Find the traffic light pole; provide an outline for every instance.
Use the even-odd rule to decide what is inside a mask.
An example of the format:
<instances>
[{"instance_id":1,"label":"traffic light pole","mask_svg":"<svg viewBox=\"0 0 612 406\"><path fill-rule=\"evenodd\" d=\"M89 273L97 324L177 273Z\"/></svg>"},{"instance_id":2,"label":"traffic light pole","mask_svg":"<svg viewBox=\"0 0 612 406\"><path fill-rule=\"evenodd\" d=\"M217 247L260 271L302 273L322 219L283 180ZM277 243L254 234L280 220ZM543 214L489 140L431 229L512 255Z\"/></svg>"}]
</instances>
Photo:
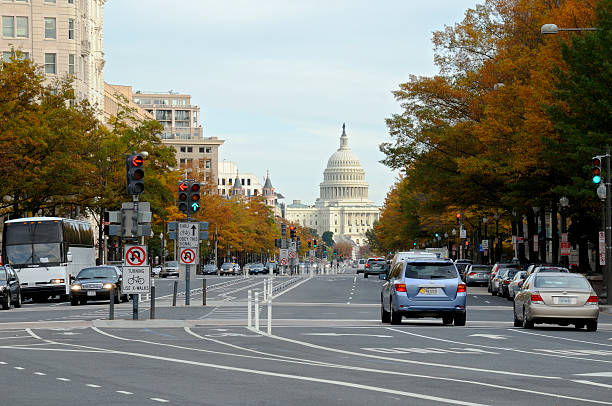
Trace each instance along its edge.
<instances>
[{"instance_id":1,"label":"traffic light pole","mask_svg":"<svg viewBox=\"0 0 612 406\"><path fill-rule=\"evenodd\" d=\"M608 145L606 148L606 220L606 272L603 279L606 281L607 293L607 298L606 302L608 305L612 303L612 207L611 184L610 148Z\"/></svg>"},{"instance_id":2,"label":"traffic light pole","mask_svg":"<svg viewBox=\"0 0 612 406\"><path fill-rule=\"evenodd\" d=\"M133 294L132 297L133 308L133 312L132 316L133 320L138 320L139 314L138 316L139 308L139 295L137 294ZM137 219L138 219L139 197L136 193L132 195L133 201L133 207L136 219ZM136 221L136 227L137 225L137 220ZM111 301L113 300L112 298Z\"/></svg>"},{"instance_id":3,"label":"traffic light pole","mask_svg":"<svg viewBox=\"0 0 612 406\"><path fill-rule=\"evenodd\" d=\"M185 291L185 304L186 306L190 305L190 265L186 263L185 268L185 276L186 280ZM188 209L187 217L187 221L190 222L191 218L190 212Z\"/></svg>"}]
</instances>

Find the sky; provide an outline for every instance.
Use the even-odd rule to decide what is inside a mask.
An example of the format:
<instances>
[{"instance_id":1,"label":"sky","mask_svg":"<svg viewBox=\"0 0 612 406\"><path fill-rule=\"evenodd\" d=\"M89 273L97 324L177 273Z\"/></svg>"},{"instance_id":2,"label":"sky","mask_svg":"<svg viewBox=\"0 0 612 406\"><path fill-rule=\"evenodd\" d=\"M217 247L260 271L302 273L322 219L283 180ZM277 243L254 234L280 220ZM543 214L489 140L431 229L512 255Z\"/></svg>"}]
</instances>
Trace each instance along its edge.
<instances>
[{"instance_id":1,"label":"sky","mask_svg":"<svg viewBox=\"0 0 612 406\"><path fill-rule=\"evenodd\" d=\"M284 195L286 204L296 199L311 205L319 195L319 187L329 156L337 150L344 122L351 148L361 161L369 187L369 199L381 205L398 175L380 163L384 156L377 147L383 142L391 141L384 119L402 111L391 93L412 74L430 76L438 73L433 61L432 33L462 20L466 10L483 0L385 0L215 0L109 0L104 7L105 81L112 84L131 85L134 90L184 93L192 95L192 104L200 106L204 137L217 137L226 141L219 150L219 159L237 162L240 171L253 173L263 180L268 169L276 191Z\"/></svg>"}]
</instances>

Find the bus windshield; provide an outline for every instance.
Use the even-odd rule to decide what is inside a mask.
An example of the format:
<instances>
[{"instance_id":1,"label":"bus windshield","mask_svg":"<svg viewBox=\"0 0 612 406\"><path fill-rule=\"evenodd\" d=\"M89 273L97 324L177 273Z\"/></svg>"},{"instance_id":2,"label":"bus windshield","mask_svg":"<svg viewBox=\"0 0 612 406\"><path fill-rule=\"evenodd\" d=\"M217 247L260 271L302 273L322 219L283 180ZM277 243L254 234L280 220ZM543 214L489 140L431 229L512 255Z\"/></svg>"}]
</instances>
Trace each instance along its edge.
<instances>
[{"instance_id":1,"label":"bus windshield","mask_svg":"<svg viewBox=\"0 0 612 406\"><path fill-rule=\"evenodd\" d=\"M5 223L5 235L3 243L5 247L5 255L8 263L14 265L56 264L62 262L61 244L62 240L62 225L60 221L23 221L25 222Z\"/></svg>"},{"instance_id":2,"label":"bus windshield","mask_svg":"<svg viewBox=\"0 0 612 406\"><path fill-rule=\"evenodd\" d=\"M61 262L61 256L60 243L49 243L45 244L10 245L5 246L6 256L9 264L14 265L43 264L52 263L57 263Z\"/></svg>"}]
</instances>

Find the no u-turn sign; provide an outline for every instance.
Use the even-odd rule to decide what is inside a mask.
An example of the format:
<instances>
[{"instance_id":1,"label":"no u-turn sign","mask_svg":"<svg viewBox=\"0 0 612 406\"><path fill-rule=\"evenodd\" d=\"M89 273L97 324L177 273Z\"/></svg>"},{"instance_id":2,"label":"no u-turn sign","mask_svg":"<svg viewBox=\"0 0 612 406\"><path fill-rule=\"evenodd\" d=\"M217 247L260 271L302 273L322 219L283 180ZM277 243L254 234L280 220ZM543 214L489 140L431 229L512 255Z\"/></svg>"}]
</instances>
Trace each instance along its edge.
<instances>
[{"instance_id":1,"label":"no u-turn sign","mask_svg":"<svg viewBox=\"0 0 612 406\"><path fill-rule=\"evenodd\" d=\"M198 263L198 249L196 248L180 248L179 253L179 261L181 264L190 265L194 265Z\"/></svg>"}]
</instances>

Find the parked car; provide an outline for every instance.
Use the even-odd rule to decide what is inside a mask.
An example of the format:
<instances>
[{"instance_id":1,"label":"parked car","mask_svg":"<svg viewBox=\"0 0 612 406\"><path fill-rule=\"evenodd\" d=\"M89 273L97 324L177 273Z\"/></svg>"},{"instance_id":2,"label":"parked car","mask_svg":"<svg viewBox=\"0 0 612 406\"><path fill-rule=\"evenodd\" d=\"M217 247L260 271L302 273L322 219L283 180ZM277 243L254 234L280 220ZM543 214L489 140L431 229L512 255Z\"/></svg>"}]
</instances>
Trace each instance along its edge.
<instances>
[{"instance_id":1,"label":"parked car","mask_svg":"<svg viewBox=\"0 0 612 406\"><path fill-rule=\"evenodd\" d=\"M236 273L234 266L234 264L230 262L224 262L221 266L220 270L220 274L223 275L235 275Z\"/></svg>"},{"instance_id":2,"label":"parked car","mask_svg":"<svg viewBox=\"0 0 612 406\"><path fill-rule=\"evenodd\" d=\"M391 270L382 288L381 295L381 319L382 323L400 324L403 317L417 318L424 317L431 317L442 318L444 325L453 323L457 326L465 326L466 318L466 286L461 279L456 267L452 262L438 259L409 259L396 263Z\"/></svg>"},{"instance_id":3,"label":"parked car","mask_svg":"<svg viewBox=\"0 0 612 406\"><path fill-rule=\"evenodd\" d=\"M488 278L492 268L490 265L482 265L478 264L474 265L469 263L465 269L464 278L463 278L467 286L478 284L485 286L488 282Z\"/></svg>"},{"instance_id":4,"label":"parked car","mask_svg":"<svg viewBox=\"0 0 612 406\"><path fill-rule=\"evenodd\" d=\"M514 298L516 294L520 289L523 283L526 278L526 271L518 271L514 276L508 285L508 294L507 298L511 301L515 299Z\"/></svg>"},{"instance_id":5,"label":"parked car","mask_svg":"<svg viewBox=\"0 0 612 406\"><path fill-rule=\"evenodd\" d=\"M114 300L115 304L121 301L128 302L128 295L121 295L122 275L121 271L118 267L109 265L99 266L84 268L79 272L73 282L71 283L69 296L71 305L86 304L88 300ZM112 288L114 290L114 294L113 298L110 297Z\"/></svg>"},{"instance_id":6,"label":"parked car","mask_svg":"<svg viewBox=\"0 0 612 406\"><path fill-rule=\"evenodd\" d=\"M537 265L527 271L527 277L531 276L533 273L544 272L560 272L569 273L569 269L560 266L550 265Z\"/></svg>"},{"instance_id":7,"label":"parked car","mask_svg":"<svg viewBox=\"0 0 612 406\"><path fill-rule=\"evenodd\" d=\"M219 270L215 264L210 263L205 265L202 268L202 274L205 275L217 275Z\"/></svg>"},{"instance_id":8,"label":"parked car","mask_svg":"<svg viewBox=\"0 0 612 406\"><path fill-rule=\"evenodd\" d=\"M165 278L169 276L174 276L179 277L179 266L178 261L167 261L165 265L160 272L160 277Z\"/></svg>"},{"instance_id":9,"label":"parked car","mask_svg":"<svg viewBox=\"0 0 612 406\"><path fill-rule=\"evenodd\" d=\"M510 268L514 269L521 270L521 265L515 262L510 263L497 263L493 266L490 276L489 274L488 291L495 297L499 292L499 273L501 270Z\"/></svg>"},{"instance_id":10,"label":"parked car","mask_svg":"<svg viewBox=\"0 0 612 406\"><path fill-rule=\"evenodd\" d=\"M362 273L363 273L365 269L365 265L367 260L362 258L363 259L359 259L357 267L357 271L356 272L357 274Z\"/></svg>"},{"instance_id":11,"label":"parked car","mask_svg":"<svg viewBox=\"0 0 612 406\"><path fill-rule=\"evenodd\" d=\"M251 263L248 269L248 273L252 275L260 274L264 274L268 273L268 271L264 266L264 264L260 263L253 263L252 265ZM247 272L246 268L244 272Z\"/></svg>"},{"instance_id":12,"label":"parked car","mask_svg":"<svg viewBox=\"0 0 612 406\"><path fill-rule=\"evenodd\" d=\"M472 260L470 259L458 259L456 260L455 261L455 265L461 276L464 276L468 265L472 264Z\"/></svg>"},{"instance_id":13,"label":"parked car","mask_svg":"<svg viewBox=\"0 0 612 406\"><path fill-rule=\"evenodd\" d=\"M537 323L556 324L564 326L574 324L575 328L580 329L586 326L587 331L597 331L599 309L598 298L588 281L583 275L564 272L537 272L528 277L525 281L522 288L516 295L514 302L514 327L533 328Z\"/></svg>"},{"instance_id":14,"label":"parked car","mask_svg":"<svg viewBox=\"0 0 612 406\"><path fill-rule=\"evenodd\" d=\"M509 291L508 287L510 283L513 278L518 272L523 272L518 269L514 268L503 269L501 272L500 270L499 283L498 292L500 296L505 297L509 297Z\"/></svg>"},{"instance_id":15,"label":"parked car","mask_svg":"<svg viewBox=\"0 0 612 406\"><path fill-rule=\"evenodd\" d=\"M16 272L9 264L0 267L0 302L4 310L9 310L12 304L19 309L22 305L22 295L20 282Z\"/></svg>"},{"instance_id":16,"label":"parked car","mask_svg":"<svg viewBox=\"0 0 612 406\"><path fill-rule=\"evenodd\" d=\"M232 264L234 265L234 269L236 274L241 274L241 268L239 264L237 263Z\"/></svg>"}]
</instances>

